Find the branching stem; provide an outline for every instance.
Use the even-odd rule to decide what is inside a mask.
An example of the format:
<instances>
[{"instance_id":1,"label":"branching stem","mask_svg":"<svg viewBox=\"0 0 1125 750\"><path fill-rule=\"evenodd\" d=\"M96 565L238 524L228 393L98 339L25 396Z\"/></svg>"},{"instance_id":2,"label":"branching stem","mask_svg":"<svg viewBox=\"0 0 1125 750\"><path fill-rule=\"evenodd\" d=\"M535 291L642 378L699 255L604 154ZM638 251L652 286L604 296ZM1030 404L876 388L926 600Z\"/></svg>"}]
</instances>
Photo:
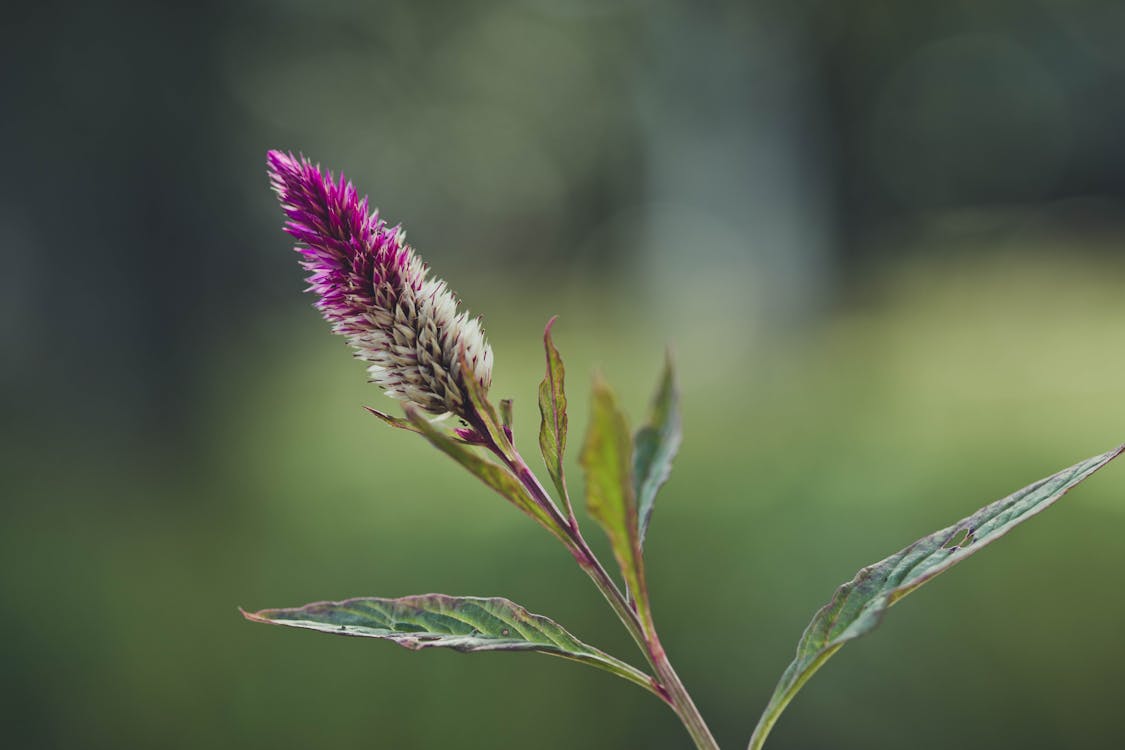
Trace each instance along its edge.
<instances>
[{"instance_id":1,"label":"branching stem","mask_svg":"<svg viewBox=\"0 0 1125 750\"><path fill-rule=\"evenodd\" d=\"M717 743L668 658L658 638L650 611L638 612L635 604L630 603L593 552L582 535L572 509L568 508L568 515L565 519L539 480L512 445L510 457L505 450L497 452L539 505L555 518L564 532L566 546L581 568L590 577L643 653L655 673L658 691L678 716L699 750L720 750Z\"/></svg>"}]
</instances>

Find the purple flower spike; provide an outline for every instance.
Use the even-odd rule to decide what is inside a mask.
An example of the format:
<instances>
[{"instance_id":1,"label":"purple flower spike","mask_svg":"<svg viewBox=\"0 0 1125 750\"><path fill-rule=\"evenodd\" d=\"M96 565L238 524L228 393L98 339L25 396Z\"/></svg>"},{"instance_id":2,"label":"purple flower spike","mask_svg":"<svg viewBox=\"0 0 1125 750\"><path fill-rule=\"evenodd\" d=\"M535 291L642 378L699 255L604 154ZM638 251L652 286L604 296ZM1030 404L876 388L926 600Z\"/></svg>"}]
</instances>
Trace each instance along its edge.
<instances>
[{"instance_id":1,"label":"purple flower spike","mask_svg":"<svg viewBox=\"0 0 1125 750\"><path fill-rule=\"evenodd\" d=\"M269 177L287 218L285 231L295 238L311 290L320 297L315 305L336 332L346 337L359 359L369 363L369 377L391 397L414 404L432 414L452 413L467 417L465 378L474 377L486 392L491 383L492 353L478 321L457 310L458 301L443 280L428 278L428 268L406 243L401 227L389 227L341 174L338 180L307 159L278 151L268 152Z\"/></svg>"}]
</instances>

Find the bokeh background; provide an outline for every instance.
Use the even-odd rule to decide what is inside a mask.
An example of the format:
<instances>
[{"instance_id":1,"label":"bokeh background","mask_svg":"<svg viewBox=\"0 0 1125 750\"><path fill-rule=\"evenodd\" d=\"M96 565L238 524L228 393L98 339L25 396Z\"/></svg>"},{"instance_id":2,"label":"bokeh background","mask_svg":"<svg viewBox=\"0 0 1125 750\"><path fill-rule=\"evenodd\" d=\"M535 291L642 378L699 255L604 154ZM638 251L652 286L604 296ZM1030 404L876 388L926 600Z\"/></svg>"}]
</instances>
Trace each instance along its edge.
<instances>
[{"instance_id":1,"label":"bokeh background","mask_svg":"<svg viewBox=\"0 0 1125 750\"><path fill-rule=\"evenodd\" d=\"M649 2L645 0L123 3L33 2L5 7L0 51L3 409L0 544L0 725L14 748L688 748L672 713L627 683L549 657L428 652L246 624L236 610L351 596L436 592L508 596L598 645L640 662L593 588L543 532L411 436L385 428L359 407L389 405L312 310L264 174L264 150L289 147L348 173L485 321L496 354L495 395L515 397L519 435L533 457L541 326L552 314L571 380L573 447L584 432L588 373L601 368L639 421L668 342L676 349L684 396L686 442L649 534L651 587L666 646L725 747L741 748L809 617L854 570L1018 487L1125 440L1125 146L1125 6L1111 0ZM1104 748L1125 746L1120 674L1125 670L1125 466L1111 466L1057 507L897 608L878 633L846 648L802 693L773 733L770 748Z\"/></svg>"}]
</instances>

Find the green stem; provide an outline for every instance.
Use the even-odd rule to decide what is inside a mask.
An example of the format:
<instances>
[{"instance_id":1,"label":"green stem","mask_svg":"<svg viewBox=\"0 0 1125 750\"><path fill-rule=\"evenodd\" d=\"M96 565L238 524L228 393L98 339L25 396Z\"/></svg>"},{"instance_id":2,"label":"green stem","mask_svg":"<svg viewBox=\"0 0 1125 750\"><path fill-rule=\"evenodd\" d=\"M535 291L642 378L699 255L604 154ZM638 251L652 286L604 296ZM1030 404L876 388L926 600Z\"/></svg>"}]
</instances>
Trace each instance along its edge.
<instances>
[{"instance_id":1,"label":"green stem","mask_svg":"<svg viewBox=\"0 0 1125 750\"><path fill-rule=\"evenodd\" d=\"M575 554L576 559L602 593L631 634L652 667L669 703L678 716L699 750L720 750L717 743L683 683L674 669L661 644L653 626L646 627L634 609L630 605L578 532L579 554Z\"/></svg>"},{"instance_id":2,"label":"green stem","mask_svg":"<svg viewBox=\"0 0 1125 750\"><path fill-rule=\"evenodd\" d=\"M687 690L668 659L658 638L653 630L650 647L653 652L651 662L663 687L668 691L676 707L677 713L699 750L719 750L718 744Z\"/></svg>"},{"instance_id":3,"label":"green stem","mask_svg":"<svg viewBox=\"0 0 1125 750\"><path fill-rule=\"evenodd\" d=\"M843 643L824 651L784 693L771 699L753 732L749 745L747 750L761 750L770 732L780 716L794 697L817 670L842 647Z\"/></svg>"},{"instance_id":4,"label":"green stem","mask_svg":"<svg viewBox=\"0 0 1125 750\"><path fill-rule=\"evenodd\" d=\"M720 750L717 743L668 658L659 640L649 611L642 615L631 605L583 538L572 510L564 520L542 484L512 446L512 457L503 457L510 468L536 501L559 521L568 538L567 547L581 568L592 580L626 628L654 670L661 695L678 716L699 750Z\"/></svg>"},{"instance_id":5,"label":"green stem","mask_svg":"<svg viewBox=\"0 0 1125 750\"><path fill-rule=\"evenodd\" d=\"M591 550L582 535L572 511L565 520L542 485L517 451L511 459L504 457L510 468L540 506L546 508L562 529L565 538L564 543L581 568L597 586L647 658L649 654L648 643L644 628L637 614L628 604L616 584Z\"/></svg>"}]
</instances>

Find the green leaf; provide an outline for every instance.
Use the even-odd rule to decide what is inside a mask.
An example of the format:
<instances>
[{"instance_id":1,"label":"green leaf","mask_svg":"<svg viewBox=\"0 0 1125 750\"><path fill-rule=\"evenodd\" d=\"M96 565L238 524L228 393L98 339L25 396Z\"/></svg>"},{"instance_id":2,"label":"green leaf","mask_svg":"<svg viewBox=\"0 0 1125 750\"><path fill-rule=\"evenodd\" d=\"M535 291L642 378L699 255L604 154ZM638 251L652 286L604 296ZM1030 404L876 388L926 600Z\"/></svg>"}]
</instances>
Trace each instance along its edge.
<instances>
[{"instance_id":1,"label":"green leaf","mask_svg":"<svg viewBox=\"0 0 1125 750\"><path fill-rule=\"evenodd\" d=\"M563 460L566 445L568 422L565 388L565 371L561 357L552 340L551 329L557 319L557 315L550 319L544 331L544 343L546 358L546 374L539 387L539 406L542 417L539 438L541 453L550 476L562 499L569 510L570 502L565 483Z\"/></svg>"},{"instance_id":2,"label":"green leaf","mask_svg":"<svg viewBox=\"0 0 1125 750\"><path fill-rule=\"evenodd\" d=\"M678 392L670 352L666 358L665 367L657 392L653 400L648 423L637 431L635 438L635 450L633 467L638 506L639 538L643 545L653 511L656 494L669 477L674 459L682 441L681 416Z\"/></svg>"},{"instance_id":3,"label":"green leaf","mask_svg":"<svg viewBox=\"0 0 1125 750\"><path fill-rule=\"evenodd\" d=\"M263 610L255 613L241 612L248 620L343 635L389 640L408 649L447 648L462 652L493 651L535 651L594 666L623 678L660 696L649 676L632 666L580 641L557 623L503 598L456 597L438 594L390 598L355 598L337 602L319 602L296 608Z\"/></svg>"},{"instance_id":4,"label":"green leaf","mask_svg":"<svg viewBox=\"0 0 1125 750\"><path fill-rule=\"evenodd\" d=\"M403 407L411 423L431 444L454 459L502 496L561 539L563 533L548 511L536 503L523 485L507 468L484 457L476 449L457 440L435 426L413 405L408 404Z\"/></svg>"},{"instance_id":5,"label":"green leaf","mask_svg":"<svg viewBox=\"0 0 1125 750\"><path fill-rule=\"evenodd\" d=\"M484 388L471 374L461 378L473 412L480 421L471 425L477 429L484 428L484 436L489 439L492 445L509 459L514 458L515 454L511 443L501 426L501 420L495 408L488 399ZM472 373L473 369L468 362L466 349L462 346L459 355L461 368L463 373Z\"/></svg>"},{"instance_id":6,"label":"green leaf","mask_svg":"<svg viewBox=\"0 0 1125 750\"><path fill-rule=\"evenodd\" d=\"M586 473L587 506L591 516L600 524L607 534L628 590L640 606L641 613L647 612L647 594L639 536L639 529L632 474L632 439L626 418L618 406L614 395L601 377L596 377L592 388L592 415L580 461Z\"/></svg>"},{"instance_id":7,"label":"green leaf","mask_svg":"<svg viewBox=\"0 0 1125 750\"><path fill-rule=\"evenodd\" d=\"M783 674L751 739L750 750L758 750L782 711L809 678L843 645L875 629L889 607L927 582L1001 537L1016 526L1049 507L1067 492L1124 451L1125 445L1089 459L1033 484L985 507L957 523L919 540L897 553L860 571L853 580L839 587L831 600L814 616L799 642L796 656Z\"/></svg>"},{"instance_id":8,"label":"green leaf","mask_svg":"<svg viewBox=\"0 0 1125 750\"><path fill-rule=\"evenodd\" d=\"M407 420L395 417L373 408L365 406L364 408L370 413L375 416L388 425L416 433L420 431L411 423Z\"/></svg>"}]
</instances>

